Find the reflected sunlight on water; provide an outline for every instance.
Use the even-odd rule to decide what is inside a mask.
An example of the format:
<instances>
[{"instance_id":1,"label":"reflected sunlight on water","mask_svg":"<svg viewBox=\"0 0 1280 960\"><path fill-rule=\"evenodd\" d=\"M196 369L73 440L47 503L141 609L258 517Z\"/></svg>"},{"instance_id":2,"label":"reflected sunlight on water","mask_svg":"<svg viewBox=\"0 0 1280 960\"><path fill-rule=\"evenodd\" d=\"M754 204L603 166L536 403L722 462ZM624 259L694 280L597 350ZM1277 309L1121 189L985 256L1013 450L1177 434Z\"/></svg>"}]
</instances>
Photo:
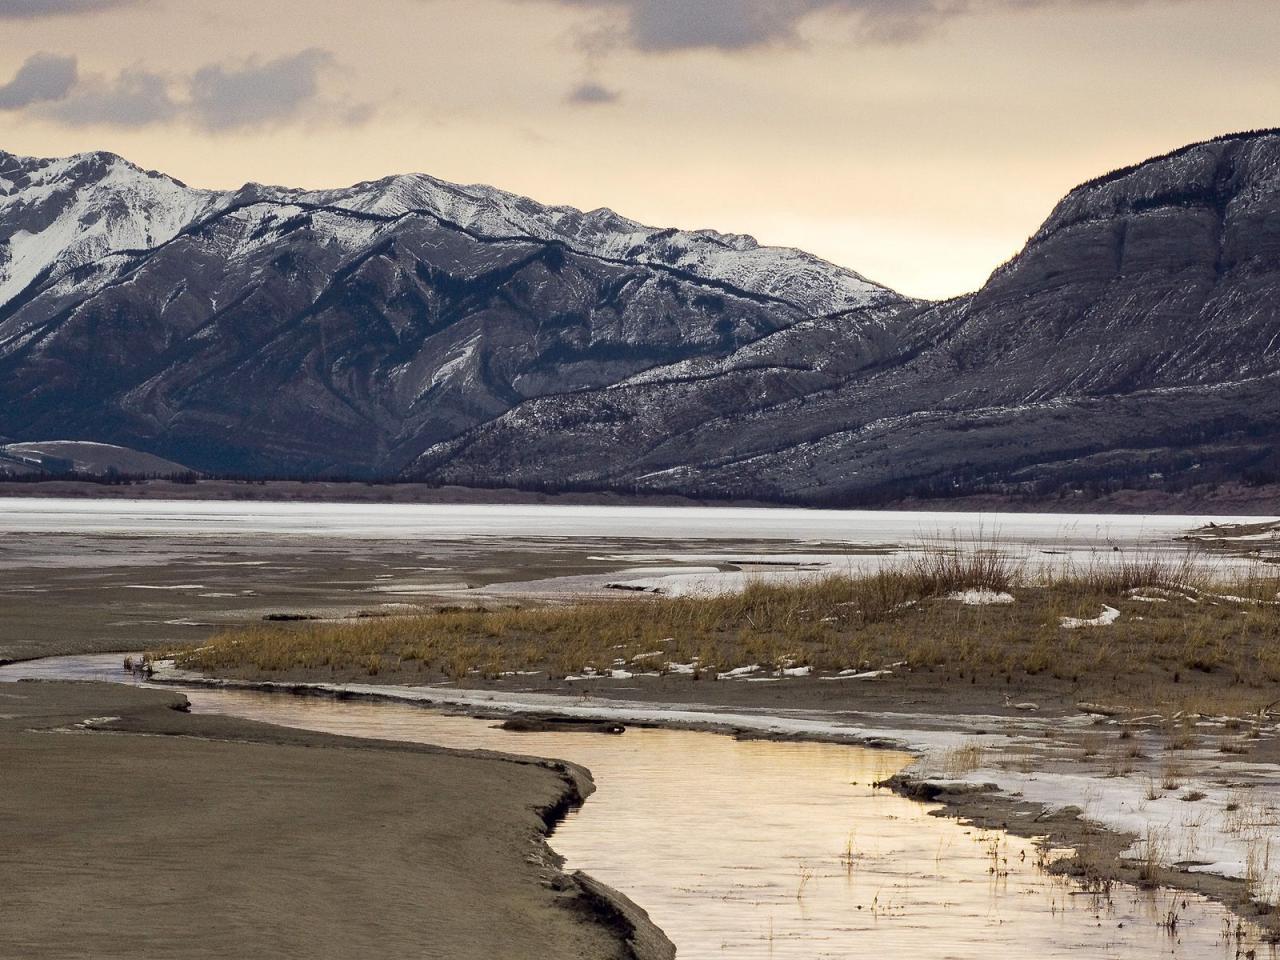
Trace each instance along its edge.
<instances>
[{"instance_id":1,"label":"reflected sunlight on water","mask_svg":"<svg viewBox=\"0 0 1280 960\"><path fill-rule=\"evenodd\" d=\"M195 712L216 712L311 730L561 758L589 767L599 790L558 828L551 843L570 869L581 869L624 892L644 907L677 945L681 959L874 957L953 958L1040 958L1243 957L1231 930L1235 923L1224 909L1199 898L1118 888L1107 901L1039 871L1032 843L929 816L928 807L870 787L911 760L907 755L840 745L738 740L709 733L633 728L621 736L578 733L510 733L485 720L446 715L408 705L335 702L239 692L192 690L189 694ZM1185 899L1187 906L1174 936L1158 922Z\"/></svg>"}]
</instances>

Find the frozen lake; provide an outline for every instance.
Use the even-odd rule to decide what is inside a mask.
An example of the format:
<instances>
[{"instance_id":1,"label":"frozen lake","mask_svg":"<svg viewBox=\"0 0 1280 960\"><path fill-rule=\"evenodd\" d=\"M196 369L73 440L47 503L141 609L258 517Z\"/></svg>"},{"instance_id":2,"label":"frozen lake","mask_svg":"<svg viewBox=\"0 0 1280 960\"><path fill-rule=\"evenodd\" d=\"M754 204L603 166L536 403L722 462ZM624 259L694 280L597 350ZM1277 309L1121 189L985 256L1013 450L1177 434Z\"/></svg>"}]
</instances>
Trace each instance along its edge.
<instances>
[{"instance_id":1,"label":"frozen lake","mask_svg":"<svg viewBox=\"0 0 1280 960\"><path fill-rule=\"evenodd\" d=\"M477 538L509 538L779 541L876 546L933 538L970 540L975 538L1050 544L1127 544L1163 542L1205 524L1257 523L1259 517L1164 516L995 513L946 513L743 508L299 503L156 501L14 498L0 500L0 534L21 533L105 534L142 536L193 535L234 536L262 535L401 540L463 540Z\"/></svg>"},{"instance_id":2,"label":"frozen lake","mask_svg":"<svg viewBox=\"0 0 1280 960\"><path fill-rule=\"evenodd\" d=\"M1177 538L1209 523L1257 522L1258 518L846 511L781 509L514 505L436 505L0 498L0 659L199 641L225 626L281 617L344 617L367 611L394 613L432 604L475 604L631 596L639 589L681 594L734 590L756 581L783 581L868 570L929 542L962 546L997 542L1031 569L1064 563L1102 563L1161 551L1180 557L1191 547Z\"/></svg>"}]
</instances>

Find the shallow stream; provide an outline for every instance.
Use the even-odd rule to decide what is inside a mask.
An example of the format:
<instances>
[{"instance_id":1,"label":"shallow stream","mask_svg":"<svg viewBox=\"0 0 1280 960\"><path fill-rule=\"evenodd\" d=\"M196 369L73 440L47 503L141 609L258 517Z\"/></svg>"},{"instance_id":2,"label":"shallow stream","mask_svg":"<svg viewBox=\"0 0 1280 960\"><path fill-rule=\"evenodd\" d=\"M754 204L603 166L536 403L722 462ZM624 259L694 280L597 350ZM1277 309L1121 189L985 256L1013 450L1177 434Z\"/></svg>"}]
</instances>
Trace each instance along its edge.
<instances>
[{"instance_id":1,"label":"shallow stream","mask_svg":"<svg viewBox=\"0 0 1280 960\"><path fill-rule=\"evenodd\" d=\"M506 732L492 722L408 705L325 700L245 692L186 689L194 712L223 714L318 731L568 759L590 768L599 790L557 828L551 843L570 869L584 870L640 903L678 946L679 958L957 958L1085 958L1212 957L1275 956L1271 949L1237 937L1237 924L1223 908L1198 897L1117 887L1104 897L1042 871L1034 843L931 816L929 807L870 786L911 762L907 754L834 744L736 740L718 734L660 729L630 729L623 735ZM24 676L124 680L117 656L63 658L0 668L0 680ZM1179 917L1175 930L1165 924L1171 910Z\"/></svg>"}]
</instances>

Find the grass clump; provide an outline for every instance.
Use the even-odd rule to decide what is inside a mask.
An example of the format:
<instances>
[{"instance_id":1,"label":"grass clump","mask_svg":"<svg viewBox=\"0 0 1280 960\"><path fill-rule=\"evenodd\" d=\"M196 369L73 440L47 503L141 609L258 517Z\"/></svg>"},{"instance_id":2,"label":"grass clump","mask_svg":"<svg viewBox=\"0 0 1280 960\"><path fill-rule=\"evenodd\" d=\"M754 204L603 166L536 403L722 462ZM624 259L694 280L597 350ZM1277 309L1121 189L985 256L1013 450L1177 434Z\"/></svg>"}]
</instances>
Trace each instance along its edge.
<instances>
[{"instance_id":1,"label":"grass clump","mask_svg":"<svg viewBox=\"0 0 1280 960\"><path fill-rule=\"evenodd\" d=\"M1004 689L1029 678L1074 700L1137 705L1245 717L1280 698L1280 605L1266 599L1278 584L1269 571L1233 584L1208 584L1184 561L1138 558L1051 572L1032 582L1005 552L985 546L975 550L931 548L867 575L826 577L782 585L758 582L735 594L677 598L646 596L566 605L495 609L440 608L411 615L346 620L260 623L223 632L198 648L173 653L181 666L210 673L364 677L415 682L438 679L489 681L511 672L536 673L553 680L586 673L670 674L689 681L714 681L724 672L755 667L761 674L806 666L816 673L879 670L893 665L896 677L927 677L931 687L956 682ZM955 596L971 591L1012 594L1015 603L963 604ZM1111 624L1067 629L1064 620L1095 618L1106 605L1121 612Z\"/></svg>"}]
</instances>

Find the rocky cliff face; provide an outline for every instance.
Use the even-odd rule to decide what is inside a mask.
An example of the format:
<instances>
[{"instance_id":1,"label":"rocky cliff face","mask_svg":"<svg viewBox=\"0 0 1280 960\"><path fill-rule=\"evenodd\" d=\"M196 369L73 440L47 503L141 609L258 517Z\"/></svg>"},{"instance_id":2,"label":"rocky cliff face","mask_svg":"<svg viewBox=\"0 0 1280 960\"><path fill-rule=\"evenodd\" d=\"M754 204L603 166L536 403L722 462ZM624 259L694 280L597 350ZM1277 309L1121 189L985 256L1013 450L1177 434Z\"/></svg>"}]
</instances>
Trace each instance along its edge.
<instances>
[{"instance_id":1,"label":"rocky cliff face","mask_svg":"<svg viewBox=\"0 0 1280 960\"><path fill-rule=\"evenodd\" d=\"M0 433L23 441L71 436L139 448L207 471L391 474L462 484L576 486L848 502L987 484L1047 485L1182 471L1236 477L1272 454L1280 417L1280 134L1270 131L1197 144L1080 186L1063 200L1023 250L973 296L921 305L798 251L761 248L751 238L647 228L609 212L547 207L485 187L455 187L417 174L314 193L251 185L233 193L199 192L106 155L43 162L0 156Z\"/></svg>"},{"instance_id":2,"label":"rocky cliff face","mask_svg":"<svg viewBox=\"0 0 1280 960\"><path fill-rule=\"evenodd\" d=\"M1275 378L1280 365L1280 135L1265 132L1196 145L1084 185L1065 198L1019 256L999 269L976 295L947 303L891 311L880 327L781 354L822 359L822 367L780 377L775 366L746 362L776 344L804 335L804 325L770 336L721 362L725 375L695 382L652 372L605 390L533 401L428 453L419 466L425 475L443 479L478 479L477 465L506 482L528 483L558 475L574 482L731 494L764 489L785 496L836 502L898 494L920 487L936 494L960 484L1134 477L1150 471L1227 465L1235 473L1265 455L1280 426ZM569 449L591 451L588 457L562 457ZM873 329L890 334L873 346Z\"/></svg>"}]
</instances>

